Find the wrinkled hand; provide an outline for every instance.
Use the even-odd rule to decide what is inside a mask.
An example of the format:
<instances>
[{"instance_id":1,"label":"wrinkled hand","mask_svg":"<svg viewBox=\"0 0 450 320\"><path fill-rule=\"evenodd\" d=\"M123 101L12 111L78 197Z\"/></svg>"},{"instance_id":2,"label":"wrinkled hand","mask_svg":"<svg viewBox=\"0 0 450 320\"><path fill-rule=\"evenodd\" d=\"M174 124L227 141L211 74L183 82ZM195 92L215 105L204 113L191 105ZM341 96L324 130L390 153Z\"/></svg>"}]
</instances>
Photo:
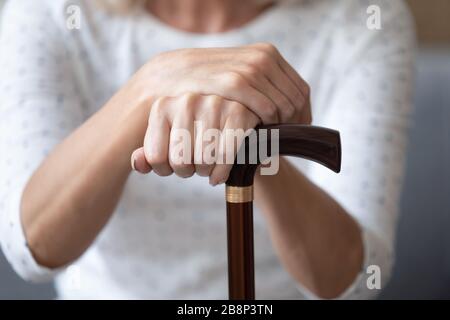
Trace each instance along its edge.
<instances>
[{"instance_id":1,"label":"wrinkled hand","mask_svg":"<svg viewBox=\"0 0 450 320\"><path fill-rule=\"evenodd\" d=\"M239 148L245 135L234 135L240 128L242 133L257 126L260 120L253 112L240 103L228 100L216 95L185 94L178 97L161 97L154 102L151 109L143 148L135 150L132 156L132 167L143 174L152 171L161 176L167 176L173 173L184 178L189 177L196 173L201 176L209 176L210 183L214 185L225 182L228 176ZM232 148L225 147L232 142Z\"/></svg>"},{"instance_id":2,"label":"wrinkled hand","mask_svg":"<svg viewBox=\"0 0 450 320\"><path fill-rule=\"evenodd\" d=\"M137 73L135 78L140 83L142 88L151 88L152 94L155 98L166 96L178 96L188 93L194 93L219 96L241 103L254 112L261 120L263 124L286 123L294 123L309 124L311 120L310 100L309 86L294 69L290 66L273 45L266 43L259 43L251 45L231 48L214 48L182 49L163 53L156 56ZM142 92L150 91L147 89Z\"/></svg>"},{"instance_id":3,"label":"wrinkled hand","mask_svg":"<svg viewBox=\"0 0 450 320\"><path fill-rule=\"evenodd\" d=\"M194 131L194 121L201 121L204 130L211 129L241 129L246 130L254 127L258 124L288 123L311 124L310 90L308 85L294 69L290 66L273 45L265 43L258 43L253 45L231 48L183 49L162 53L154 58L137 72L131 81L133 92L143 95L145 101L147 92L151 91L152 98L147 100L152 102L147 131L143 148L135 150L132 156L132 167L143 174L152 170L161 177L174 173L181 177L188 177L196 173L202 176L209 176L211 185L225 182L233 163L221 164L216 160L227 156L223 145L217 147L218 153L214 163L210 163L212 157L208 156L208 163L194 160L195 153L204 153L195 143L198 135ZM184 129L190 133L192 145L190 162L181 163L173 150L177 149L179 129ZM225 134L222 131L220 140L223 144ZM233 160L236 150L231 154Z\"/></svg>"}]
</instances>

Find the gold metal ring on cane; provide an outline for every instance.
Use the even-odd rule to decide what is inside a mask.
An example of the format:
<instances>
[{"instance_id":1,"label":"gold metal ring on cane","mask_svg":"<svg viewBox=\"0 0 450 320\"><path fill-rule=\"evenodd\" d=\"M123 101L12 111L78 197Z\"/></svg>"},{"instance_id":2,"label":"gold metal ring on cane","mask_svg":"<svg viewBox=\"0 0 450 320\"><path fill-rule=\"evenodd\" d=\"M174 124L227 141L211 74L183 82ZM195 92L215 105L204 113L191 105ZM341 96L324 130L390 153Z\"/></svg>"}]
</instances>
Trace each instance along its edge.
<instances>
[{"instance_id":1,"label":"gold metal ring on cane","mask_svg":"<svg viewBox=\"0 0 450 320\"><path fill-rule=\"evenodd\" d=\"M230 203L242 203L249 202L253 201L253 186L240 187L232 186L226 186L226 201Z\"/></svg>"}]
</instances>

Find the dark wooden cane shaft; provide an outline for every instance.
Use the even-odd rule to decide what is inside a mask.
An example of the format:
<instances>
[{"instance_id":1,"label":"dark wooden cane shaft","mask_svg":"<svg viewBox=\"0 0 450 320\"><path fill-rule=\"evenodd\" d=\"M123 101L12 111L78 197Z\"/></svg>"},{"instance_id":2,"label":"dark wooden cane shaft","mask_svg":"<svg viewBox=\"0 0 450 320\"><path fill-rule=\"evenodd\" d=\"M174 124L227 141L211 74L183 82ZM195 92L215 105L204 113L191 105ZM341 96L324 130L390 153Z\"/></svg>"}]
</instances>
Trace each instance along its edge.
<instances>
[{"instance_id":1,"label":"dark wooden cane shaft","mask_svg":"<svg viewBox=\"0 0 450 320\"><path fill-rule=\"evenodd\" d=\"M235 163L227 181L227 217L229 294L229 298L233 300L240 299L255 300L253 236L253 216L252 199L254 174L262 160L258 152L258 159L257 163L250 164L247 157L244 164ZM303 125L272 125L256 128L266 130L279 130L279 155L286 155L300 157L317 162L336 172L340 172L341 162L341 148L339 132L325 128ZM271 140L270 133L263 142L267 143L268 150L270 150ZM242 147L249 151L249 139L246 139ZM276 156L271 150L267 156ZM259 136L257 141L261 142Z\"/></svg>"},{"instance_id":2,"label":"dark wooden cane shaft","mask_svg":"<svg viewBox=\"0 0 450 320\"><path fill-rule=\"evenodd\" d=\"M253 218L253 202L237 203L233 203L227 202L227 221L228 243L228 261L229 267L228 271L229 293L229 299L234 300L251 300L255 299L254 270Z\"/></svg>"}]
</instances>

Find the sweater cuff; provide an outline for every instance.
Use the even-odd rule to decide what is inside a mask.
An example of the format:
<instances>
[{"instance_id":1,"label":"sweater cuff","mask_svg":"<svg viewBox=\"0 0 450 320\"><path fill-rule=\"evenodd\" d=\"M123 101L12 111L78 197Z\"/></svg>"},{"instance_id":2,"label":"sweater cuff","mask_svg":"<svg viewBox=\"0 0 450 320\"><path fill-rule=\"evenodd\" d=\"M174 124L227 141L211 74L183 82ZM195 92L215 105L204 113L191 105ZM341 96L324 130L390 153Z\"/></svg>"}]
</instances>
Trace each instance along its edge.
<instances>
[{"instance_id":1,"label":"sweater cuff","mask_svg":"<svg viewBox=\"0 0 450 320\"><path fill-rule=\"evenodd\" d=\"M47 282L53 280L54 277L61 272L65 268L51 269L39 265L33 256L28 246L24 231L20 217L20 211L22 192L20 188L20 191L10 193L13 195L9 200L4 215L1 240L4 254L11 265L17 274L26 281L37 282Z\"/></svg>"},{"instance_id":2,"label":"sweater cuff","mask_svg":"<svg viewBox=\"0 0 450 320\"><path fill-rule=\"evenodd\" d=\"M377 263L374 258L378 257L381 255L386 255L386 248L371 230L361 227L362 236L364 251L364 258L362 268L348 288L346 290L333 300L354 300L373 299L382 291L378 289L370 289L367 284L369 278L372 274L367 272L369 266ZM298 289L306 299L313 300L324 300L312 292L308 288L297 282L296 285ZM383 266L380 266L382 274L384 273L382 283L385 283L387 274L383 271L390 273L390 263L386 263L387 261L383 258ZM389 267L385 269L384 267Z\"/></svg>"}]
</instances>

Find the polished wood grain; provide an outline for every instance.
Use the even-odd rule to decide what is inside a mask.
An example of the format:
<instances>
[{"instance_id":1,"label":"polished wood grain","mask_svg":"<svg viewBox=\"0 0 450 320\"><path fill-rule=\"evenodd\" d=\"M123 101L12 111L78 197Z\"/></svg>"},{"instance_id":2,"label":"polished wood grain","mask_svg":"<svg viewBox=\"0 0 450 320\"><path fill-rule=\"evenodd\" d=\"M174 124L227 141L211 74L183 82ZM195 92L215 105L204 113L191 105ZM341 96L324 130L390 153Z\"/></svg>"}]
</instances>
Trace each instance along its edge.
<instances>
[{"instance_id":1,"label":"polished wood grain","mask_svg":"<svg viewBox=\"0 0 450 320\"><path fill-rule=\"evenodd\" d=\"M261 126L257 128L257 132L261 130L267 130L267 135L264 136L257 133L257 145L252 150L259 150L260 141L261 137L265 138L268 151L268 155L275 156L271 151L271 130L279 130L279 155L292 156L304 158L321 164L336 172L340 172L341 162L341 149L339 132L331 129L321 127L304 125L272 125L270 126ZM229 186L248 186L253 185L253 179L257 168L261 162L265 160L260 158L259 151L256 164L249 164L249 152L250 148L248 136L241 148L244 148L246 156L245 164L235 164L232 169L226 184Z\"/></svg>"},{"instance_id":2,"label":"polished wood grain","mask_svg":"<svg viewBox=\"0 0 450 320\"><path fill-rule=\"evenodd\" d=\"M255 297L254 271L253 214L253 207L252 202L240 203L231 203L227 202L227 224L228 266L229 298L232 300L253 300Z\"/></svg>"}]
</instances>

